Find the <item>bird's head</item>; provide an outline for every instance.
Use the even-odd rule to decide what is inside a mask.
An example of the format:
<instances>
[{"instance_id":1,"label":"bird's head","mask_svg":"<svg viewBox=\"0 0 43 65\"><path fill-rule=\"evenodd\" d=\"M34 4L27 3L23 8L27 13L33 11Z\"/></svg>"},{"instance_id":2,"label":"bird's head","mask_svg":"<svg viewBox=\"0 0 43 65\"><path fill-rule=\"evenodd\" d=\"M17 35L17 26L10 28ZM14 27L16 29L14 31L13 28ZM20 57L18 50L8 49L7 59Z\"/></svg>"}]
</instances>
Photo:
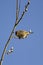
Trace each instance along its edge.
<instances>
[{"instance_id":1,"label":"bird's head","mask_svg":"<svg viewBox=\"0 0 43 65\"><path fill-rule=\"evenodd\" d=\"M15 35L17 35L17 31L16 30Z\"/></svg>"}]
</instances>

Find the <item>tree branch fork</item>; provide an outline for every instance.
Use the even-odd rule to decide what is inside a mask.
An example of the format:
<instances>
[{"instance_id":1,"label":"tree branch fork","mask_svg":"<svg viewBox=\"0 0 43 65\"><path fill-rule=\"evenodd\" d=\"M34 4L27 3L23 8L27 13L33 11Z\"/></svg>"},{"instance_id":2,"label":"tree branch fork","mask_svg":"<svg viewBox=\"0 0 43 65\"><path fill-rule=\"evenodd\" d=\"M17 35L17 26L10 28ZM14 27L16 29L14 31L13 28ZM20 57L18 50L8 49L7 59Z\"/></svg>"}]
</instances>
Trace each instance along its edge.
<instances>
[{"instance_id":1,"label":"tree branch fork","mask_svg":"<svg viewBox=\"0 0 43 65\"><path fill-rule=\"evenodd\" d=\"M27 12L29 4L30 4L30 1L28 1L23 12L22 13L21 18L20 16L19 21L17 18L13 28L9 37L5 45L2 55L0 61L0 65L2 65L2 61L3 61L6 50L6 49L10 43L11 38L13 34L16 27L19 23L23 17L25 13L26 12Z\"/></svg>"}]
</instances>

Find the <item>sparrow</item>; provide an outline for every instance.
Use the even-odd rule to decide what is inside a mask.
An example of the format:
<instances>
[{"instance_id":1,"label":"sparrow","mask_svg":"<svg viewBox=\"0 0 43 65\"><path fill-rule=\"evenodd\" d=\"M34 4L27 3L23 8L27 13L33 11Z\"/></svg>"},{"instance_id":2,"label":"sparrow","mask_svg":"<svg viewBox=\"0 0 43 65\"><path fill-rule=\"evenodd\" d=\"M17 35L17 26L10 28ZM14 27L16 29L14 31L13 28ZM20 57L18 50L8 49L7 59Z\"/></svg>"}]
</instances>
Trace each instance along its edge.
<instances>
[{"instance_id":1,"label":"sparrow","mask_svg":"<svg viewBox=\"0 0 43 65\"><path fill-rule=\"evenodd\" d=\"M15 35L20 39L28 38L27 37L28 35L34 33L30 30L29 32L24 30L17 30L19 31L15 31Z\"/></svg>"}]
</instances>

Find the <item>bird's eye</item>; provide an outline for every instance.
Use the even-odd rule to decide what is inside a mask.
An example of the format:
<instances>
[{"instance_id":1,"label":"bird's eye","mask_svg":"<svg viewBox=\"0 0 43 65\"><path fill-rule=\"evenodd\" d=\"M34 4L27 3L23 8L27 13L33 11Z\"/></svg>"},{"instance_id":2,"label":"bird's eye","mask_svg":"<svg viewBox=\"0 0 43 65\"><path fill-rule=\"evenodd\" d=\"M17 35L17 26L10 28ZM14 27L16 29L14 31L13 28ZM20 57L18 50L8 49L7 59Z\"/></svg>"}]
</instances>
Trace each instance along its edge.
<instances>
[{"instance_id":1,"label":"bird's eye","mask_svg":"<svg viewBox=\"0 0 43 65\"><path fill-rule=\"evenodd\" d=\"M17 35L17 31L16 30L15 35Z\"/></svg>"}]
</instances>

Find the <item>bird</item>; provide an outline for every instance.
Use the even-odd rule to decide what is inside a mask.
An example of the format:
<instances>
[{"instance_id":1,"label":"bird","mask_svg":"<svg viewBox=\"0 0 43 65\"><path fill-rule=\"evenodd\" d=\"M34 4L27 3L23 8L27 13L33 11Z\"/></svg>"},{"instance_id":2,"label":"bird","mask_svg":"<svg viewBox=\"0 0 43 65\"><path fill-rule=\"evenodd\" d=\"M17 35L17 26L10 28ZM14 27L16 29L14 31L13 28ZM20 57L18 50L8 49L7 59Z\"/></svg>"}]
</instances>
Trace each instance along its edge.
<instances>
[{"instance_id":1,"label":"bird","mask_svg":"<svg viewBox=\"0 0 43 65\"><path fill-rule=\"evenodd\" d=\"M14 51L14 48L12 47L7 51L6 52L7 56L8 55Z\"/></svg>"},{"instance_id":2,"label":"bird","mask_svg":"<svg viewBox=\"0 0 43 65\"><path fill-rule=\"evenodd\" d=\"M26 37L34 32L31 31L31 28L29 32L24 30L21 30L15 31L15 35L20 39L28 38Z\"/></svg>"}]
</instances>

